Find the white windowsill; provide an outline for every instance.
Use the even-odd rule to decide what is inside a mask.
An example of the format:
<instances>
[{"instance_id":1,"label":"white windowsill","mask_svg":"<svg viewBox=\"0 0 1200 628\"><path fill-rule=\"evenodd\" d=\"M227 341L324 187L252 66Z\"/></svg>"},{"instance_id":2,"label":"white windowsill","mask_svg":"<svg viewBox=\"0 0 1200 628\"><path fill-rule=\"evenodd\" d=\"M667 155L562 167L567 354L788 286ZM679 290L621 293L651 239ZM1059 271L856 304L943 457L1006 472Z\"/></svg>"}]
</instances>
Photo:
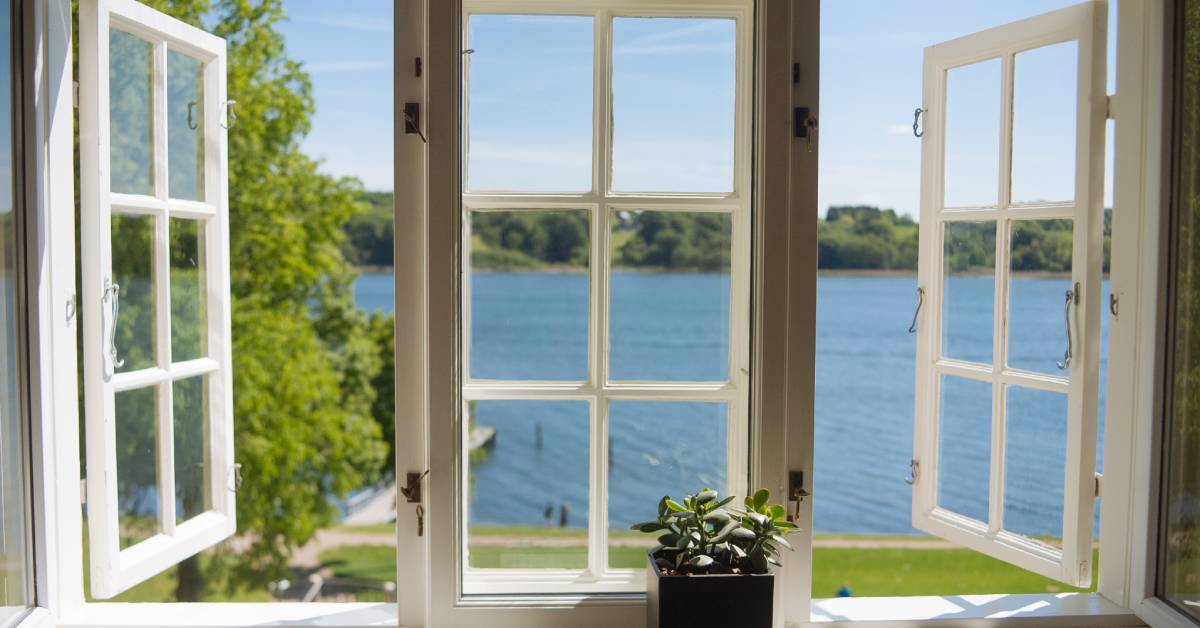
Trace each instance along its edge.
<instances>
[{"instance_id":1,"label":"white windowsill","mask_svg":"<svg viewBox=\"0 0 1200 628\"><path fill-rule=\"evenodd\" d=\"M865 623L895 625L944 622L960 625L965 622L1067 626L1121 626L1142 625L1131 610L1116 605L1095 593L933 596L814 599L811 616L812 623L827 626L850 624L860 628Z\"/></svg>"},{"instance_id":2,"label":"white windowsill","mask_svg":"<svg viewBox=\"0 0 1200 628\"><path fill-rule=\"evenodd\" d=\"M120 626L189 627L229 628L247 626L308 626L330 628L364 628L370 626L397 626L397 606L393 603L92 603L83 606L79 620L58 622L58 628L92 628Z\"/></svg>"},{"instance_id":3,"label":"white windowsill","mask_svg":"<svg viewBox=\"0 0 1200 628\"><path fill-rule=\"evenodd\" d=\"M1142 625L1133 612L1112 603L1095 593L1083 594L1063 594L932 596L818 599L813 601L812 624L822 626L852 625L857 628L874 625L899 626L935 623L985 625L1086 626L1121 626ZM396 605L391 603L162 603L92 603L84 606L80 620L57 622L58 628L110 628L115 626L196 627L228 628L246 626L307 626L331 628L363 628L377 626L397 626ZM38 609L20 624L21 628L51 626L49 613ZM626 597L620 603L631 603Z\"/></svg>"}]
</instances>

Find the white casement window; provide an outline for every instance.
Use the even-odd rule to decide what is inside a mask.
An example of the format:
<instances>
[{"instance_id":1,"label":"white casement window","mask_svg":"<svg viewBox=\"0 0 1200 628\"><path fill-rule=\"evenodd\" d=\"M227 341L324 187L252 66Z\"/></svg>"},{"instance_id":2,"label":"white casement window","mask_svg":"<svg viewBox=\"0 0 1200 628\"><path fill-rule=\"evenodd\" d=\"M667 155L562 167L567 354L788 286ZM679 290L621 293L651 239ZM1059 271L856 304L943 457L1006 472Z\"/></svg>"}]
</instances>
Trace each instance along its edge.
<instances>
[{"instance_id":1,"label":"white casement window","mask_svg":"<svg viewBox=\"0 0 1200 628\"><path fill-rule=\"evenodd\" d=\"M226 129L234 120L225 95L225 41L130 0L84 0L79 7L81 246L87 502L92 597L109 598L231 535L235 529L236 468L233 463Z\"/></svg>"},{"instance_id":2,"label":"white casement window","mask_svg":"<svg viewBox=\"0 0 1200 628\"><path fill-rule=\"evenodd\" d=\"M1103 184L1105 121L1106 3L1089 2L926 48L924 66L924 103L926 123L922 157L922 201L919 264L920 334L918 349L914 459L913 526L1072 586L1088 586L1092 576L1093 507L1099 481L1095 474L1102 274ZM1057 237L1070 252L1070 269L1050 268L1011 254L1020 240ZM1035 478L1023 462L1034 457L1056 461L1062 474ZM1042 312L1057 311L1061 326L1049 329L1030 323ZM1033 431L1022 423L1044 415L1050 407L1056 423ZM1012 280L1026 271L1048 279L1032 284ZM1041 528L1037 521L1060 521L1061 527ZM1014 350L1034 344L1036 352Z\"/></svg>"},{"instance_id":3,"label":"white casement window","mask_svg":"<svg viewBox=\"0 0 1200 628\"><path fill-rule=\"evenodd\" d=\"M750 279L750 2L670 3L652 7L633 2L523 3L465 2L463 14L463 192L461 207L461 414L458 451L461 590L466 594L643 592L645 565L623 563L610 556L610 531L627 536L631 516L652 517L657 498L712 487L724 493L747 494ZM476 555L478 527L510 519L540 525L544 507L548 521L586 532L586 551L570 561L539 565L536 555L518 564L496 564ZM681 263L689 273L645 273L629 268L627 242L641 231L660 228L707 234L687 243L704 257ZM473 449L486 449L489 435L530 460L512 480L537 488L546 503L520 504L507 501L497 471L475 473ZM525 269L520 260L495 262L529 224L548 226L553 239L543 260L565 273ZM676 107L690 97L701 110L721 112L692 127L700 141L679 132ZM673 49L681 45L709 65L701 72ZM514 343L516 331L540 328L536 342ZM669 425L689 425L687 432L666 431ZM507 87L504 76L522 77ZM517 272L491 272L516 265ZM549 135L553 146L538 144Z\"/></svg>"}]
</instances>

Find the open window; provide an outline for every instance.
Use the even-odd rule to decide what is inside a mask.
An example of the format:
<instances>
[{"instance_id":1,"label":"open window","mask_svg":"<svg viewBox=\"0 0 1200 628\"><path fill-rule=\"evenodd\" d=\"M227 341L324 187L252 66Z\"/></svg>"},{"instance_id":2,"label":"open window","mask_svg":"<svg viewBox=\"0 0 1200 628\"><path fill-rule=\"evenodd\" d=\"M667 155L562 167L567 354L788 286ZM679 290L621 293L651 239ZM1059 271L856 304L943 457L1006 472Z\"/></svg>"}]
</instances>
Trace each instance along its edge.
<instances>
[{"instance_id":1,"label":"open window","mask_svg":"<svg viewBox=\"0 0 1200 628\"><path fill-rule=\"evenodd\" d=\"M232 121L225 98L225 41L130 0L83 0L79 8L81 249L87 500L92 597L109 598L231 535L235 529L236 466L233 462L228 247L226 128Z\"/></svg>"},{"instance_id":2,"label":"open window","mask_svg":"<svg viewBox=\"0 0 1200 628\"><path fill-rule=\"evenodd\" d=\"M922 306L918 347L914 458L913 525L926 532L1073 586L1088 586L1091 580L1093 511L1098 482L1095 473L1103 245L1103 184L1105 121L1106 3L1089 2L926 48L924 64L925 135L923 140L919 284ZM1013 253L1023 240L1044 239L1062 250L1058 260L1030 259ZM1036 457L1053 459L1061 475L1036 478L1025 462ZM1029 426L1032 417L1055 416L1055 426ZM1023 272L1047 279L1034 284L1011 281ZM1051 328L1030 322L1047 320L1046 311L1062 324Z\"/></svg>"}]
</instances>

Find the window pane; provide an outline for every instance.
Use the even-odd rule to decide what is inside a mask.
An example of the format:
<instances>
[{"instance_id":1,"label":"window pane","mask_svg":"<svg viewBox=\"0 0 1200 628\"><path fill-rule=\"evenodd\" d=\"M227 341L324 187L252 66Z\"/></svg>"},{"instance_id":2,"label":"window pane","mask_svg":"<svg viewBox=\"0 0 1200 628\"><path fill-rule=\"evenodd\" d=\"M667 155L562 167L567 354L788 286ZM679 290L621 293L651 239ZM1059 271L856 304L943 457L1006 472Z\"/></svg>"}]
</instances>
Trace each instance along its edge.
<instances>
[{"instance_id":1,"label":"window pane","mask_svg":"<svg viewBox=\"0 0 1200 628\"><path fill-rule=\"evenodd\" d=\"M466 181L468 190L541 191L587 191L592 188L593 26L592 17L565 16L475 15L469 17L469 54L465 56L464 78L468 100L468 148Z\"/></svg>"},{"instance_id":2,"label":"window pane","mask_svg":"<svg viewBox=\"0 0 1200 628\"><path fill-rule=\"evenodd\" d=\"M727 381L729 373L731 214L706 212L617 211L612 220L610 380Z\"/></svg>"},{"instance_id":3,"label":"window pane","mask_svg":"<svg viewBox=\"0 0 1200 628\"><path fill-rule=\"evenodd\" d=\"M1176 17L1181 23L1180 31L1189 34L1175 43L1176 84L1180 100L1178 126L1173 132L1176 139L1172 151L1176 154L1175 187L1172 202L1171 274L1166 279L1171 298L1167 311L1170 357L1164 378L1166 385L1163 445L1162 493L1160 499L1161 537L1159 541L1156 593L1195 620L1200 621L1200 507L1200 399L1200 88L1200 38L1193 36L1200 28L1200 0L1185 0L1177 4Z\"/></svg>"},{"instance_id":4,"label":"window pane","mask_svg":"<svg viewBox=\"0 0 1200 628\"><path fill-rule=\"evenodd\" d=\"M944 255L942 352L943 357L991 364L993 357L993 350L995 287L995 221L979 222L953 222L944 224Z\"/></svg>"},{"instance_id":5,"label":"window pane","mask_svg":"<svg viewBox=\"0 0 1200 628\"><path fill-rule=\"evenodd\" d=\"M169 185L169 193L172 198L191 200L203 200L204 186L204 120L203 67L198 60L169 49L167 57L168 92L167 96Z\"/></svg>"},{"instance_id":6,"label":"window pane","mask_svg":"<svg viewBox=\"0 0 1200 628\"><path fill-rule=\"evenodd\" d=\"M1064 317L1065 293L1071 289L1072 249L1073 224L1071 220L1039 220L1035 221L1013 221L1011 229L1011 275L1009 281L1008 332L1008 363L1010 367L1046 373L1064 374L1055 365L1063 358L1067 343Z\"/></svg>"},{"instance_id":7,"label":"window pane","mask_svg":"<svg viewBox=\"0 0 1200 628\"><path fill-rule=\"evenodd\" d=\"M979 207L998 205L1000 143L1001 63L998 58L948 70L946 80L946 95L945 184L943 206L948 207Z\"/></svg>"},{"instance_id":8,"label":"window pane","mask_svg":"<svg viewBox=\"0 0 1200 628\"><path fill-rule=\"evenodd\" d=\"M647 550L655 546L658 534L642 534L629 529L633 524L656 519L658 501L666 494L677 500L706 488L712 488L725 496L729 490L727 479L727 435L728 405L724 403L613 401L609 404L608 504L609 546L609 566L615 568L644 568Z\"/></svg>"},{"instance_id":9,"label":"window pane","mask_svg":"<svg viewBox=\"0 0 1200 628\"><path fill-rule=\"evenodd\" d=\"M736 26L732 19L620 18L613 19L612 86L612 189L616 191L661 192L729 192L733 191L736 57Z\"/></svg>"},{"instance_id":10,"label":"window pane","mask_svg":"<svg viewBox=\"0 0 1200 628\"><path fill-rule=\"evenodd\" d=\"M207 305L206 274L204 265L205 223L200 221L171 218L170 223L170 260L172 361L178 362L207 356Z\"/></svg>"},{"instance_id":11,"label":"window pane","mask_svg":"<svg viewBox=\"0 0 1200 628\"><path fill-rule=\"evenodd\" d=\"M207 377L195 377L173 382L173 438L176 521L182 522L210 509L212 502L206 479L211 461L207 427L208 397Z\"/></svg>"},{"instance_id":12,"label":"window pane","mask_svg":"<svg viewBox=\"0 0 1200 628\"><path fill-rule=\"evenodd\" d=\"M468 401L469 450L468 489L468 566L478 568L559 568L582 569L586 567L589 496L589 404L585 401L540 401L508 400L500 401Z\"/></svg>"},{"instance_id":13,"label":"window pane","mask_svg":"<svg viewBox=\"0 0 1200 628\"><path fill-rule=\"evenodd\" d=\"M153 46L145 40L116 29L109 29L109 79L111 192L154 195L152 115L153 101Z\"/></svg>"},{"instance_id":14,"label":"window pane","mask_svg":"<svg viewBox=\"0 0 1200 628\"><path fill-rule=\"evenodd\" d=\"M1012 154L1012 202L1019 203L1074 200L1075 195L1076 114L1078 42L1071 41L1016 54L1014 65L1013 141Z\"/></svg>"},{"instance_id":15,"label":"window pane","mask_svg":"<svg viewBox=\"0 0 1200 628\"><path fill-rule=\"evenodd\" d=\"M944 375L941 379L937 480L937 502L940 507L984 522L988 522L992 402L992 387L990 383Z\"/></svg>"},{"instance_id":16,"label":"window pane","mask_svg":"<svg viewBox=\"0 0 1200 628\"><path fill-rule=\"evenodd\" d=\"M565 211L533 211L471 212L470 343L470 377L481 379L578 380L587 379L588 333L588 304L589 214L584 210Z\"/></svg>"},{"instance_id":17,"label":"window pane","mask_svg":"<svg viewBox=\"0 0 1200 628\"><path fill-rule=\"evenodd\" d=\"M1010 386L1007 390L1005 444L1004 529L1039 539L1060 548L1063 526L1064 486L1067 447L1066 432L1068 401L1066 394Z\"/></svg>"},{"instance_id":18,"label":"window pane","mask_svg":"<svg viewBox=\"0 0 1200 628\"><path fill-rule=\"evenodd\" d=\"M31 557L28 552L28 503L23 413L24 395L20 381L21 366L18 361L18 341L23 333L16 317L20 307L17 298L18 263L16 219L14 197L14 167L17 162L13 141L12 45L0 45L0 624L18 615L32 602L29 577ZM0 0L0 41L12 42L11 0Z\"/></svg>"},{"instance_id":19,"label":"window pane","mask_svg":"<svg viewBox=\"0 0 1200 628\"><path fill-rule=\"evenodd\" d=\"M155 219L150 216L113 214L111 222L112 260L112 281L119 286L119 305L116 328L115 343L119 359L124 361L123 366L116 368L118 372L136 370L155 366L155 308L153 259Z\"/></svg>"},{"instance_id":20,"label":"window pane","mask_svg":"<svg viewBox=\"0 0 1200 628\"><path fill-rule=\"evenodd\" d=\"M157 428L156 411L158 400L157 387L115 393L116 448L120 547L124 548L151 537L159 531L159 504L156 449Z\"/></svg>"}]
</instances>

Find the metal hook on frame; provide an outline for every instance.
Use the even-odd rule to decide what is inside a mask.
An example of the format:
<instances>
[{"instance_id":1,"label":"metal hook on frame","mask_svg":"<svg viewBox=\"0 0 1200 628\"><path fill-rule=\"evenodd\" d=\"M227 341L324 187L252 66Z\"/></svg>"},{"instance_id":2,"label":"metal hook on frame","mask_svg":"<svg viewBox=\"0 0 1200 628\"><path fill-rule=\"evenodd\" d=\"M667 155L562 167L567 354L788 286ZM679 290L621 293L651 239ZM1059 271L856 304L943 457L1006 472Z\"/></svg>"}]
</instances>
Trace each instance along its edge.
<instances>
[{"instance_id":1,"label":"metal hook on frame","mask_svg":"<svg viewBox=\"0 0 1200 628\"><path fill-rule=\"evenodd\" d=\"M919 314L922 308L924 299L924 290L921 286L917 288L918 302L913 317L912 321L908 330L909 334L917 333L918 329L917 325L918 323Z\"/></svg>"},{"instance_id":2,"label":"metal hook on frame","mask_svg":"<svg viewBox=\"0 0 1200 628\"><path fill-rule=\"evenodd\" d=\"M914 119L912 127L914 136L920 139L924 134L924 130L920 130L920 118L922 114L927 112L928 110L919 107L914 110Z\"/></svg>"},{"instance_id":3,"label":"metal hook on frame","mask_svg":"<svg viewBox=\"0 0 1200 628\"><path fill-rule=\"evenodd\" d=\"M232 466L232 472L230 492L237 492L241 487L243 483L242 464L238 463L234 463Z\"/></svg>"},{"instance_id":4,"label":"metal hook on frame","mask_svg":"<svg viewBox=\"0 0 1200 628\"><path fill-rule=\"evenodd\" d=\"M919 461L911 458L909 467L910 471L909 475L903 480L910 485L914 485L919 477Z\"/></svg>"},{"instance_id":5,"label":"metal hook on frame","mask_svg":"<svg viewBox=\"0 0 1200 628\"><path fill-rule=\"evenodd\" d=\"M193 116L195 107L198 103L195 101L189 101L187 104L187 125L189 130L195 130L198 128L198 124L195 121Z\"/></svg>"},{"instance_id":6,"label":"metal hook on frame","mask_svg":"<svg viewBox=\"0 0 1200 628\"><path fill-rule=\"evenodd\" d=\"M221 123L222 129L231 130L236 125L237 117L235 107L237 100L228 100L224 102L227 113L227 122Z\"/></svg>"}]
</instances>

